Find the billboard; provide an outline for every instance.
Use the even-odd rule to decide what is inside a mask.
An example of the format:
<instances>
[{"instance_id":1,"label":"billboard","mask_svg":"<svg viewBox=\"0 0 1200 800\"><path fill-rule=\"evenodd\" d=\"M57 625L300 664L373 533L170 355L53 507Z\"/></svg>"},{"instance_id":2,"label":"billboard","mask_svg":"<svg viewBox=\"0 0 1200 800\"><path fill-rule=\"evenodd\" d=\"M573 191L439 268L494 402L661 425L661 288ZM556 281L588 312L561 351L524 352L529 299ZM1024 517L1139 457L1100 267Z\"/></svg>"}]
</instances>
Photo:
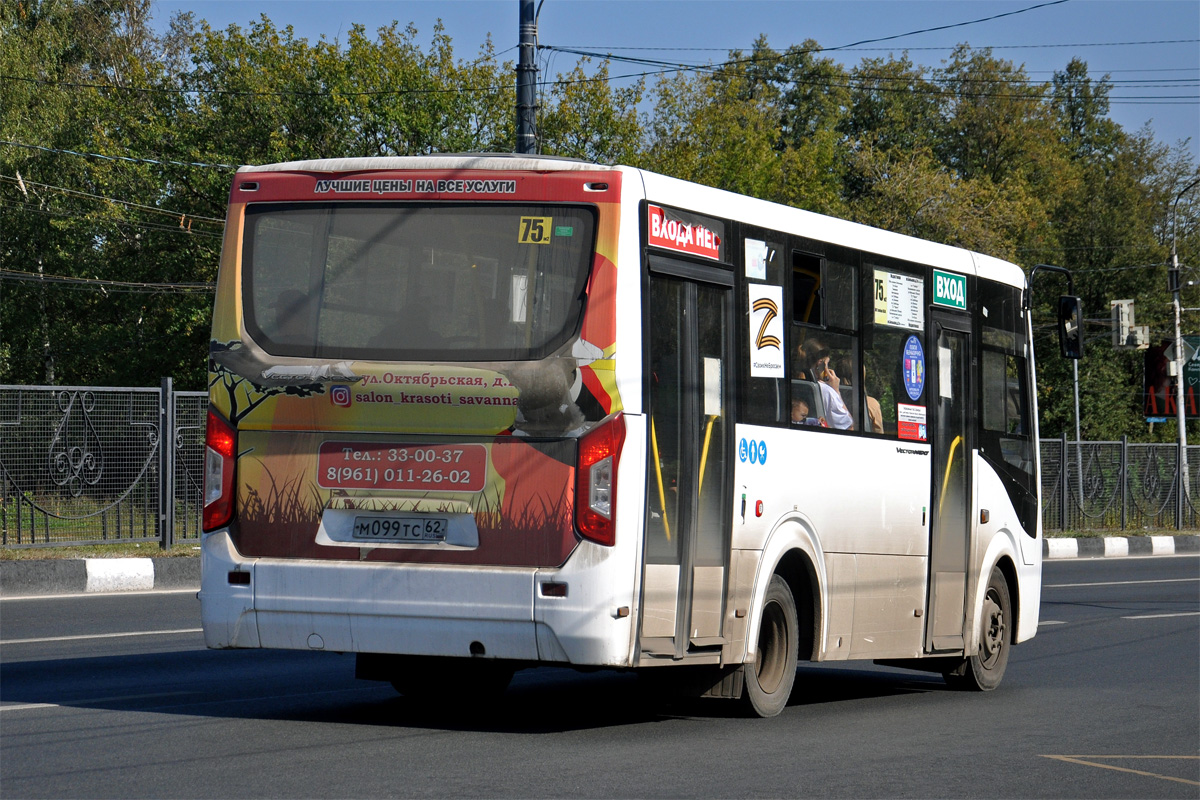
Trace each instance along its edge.
<instances>
[{"instance_id":1,"label":"billboard","mask_svg":"<svg viewBox=\"0 0 1200 800\"><path fill-rule=\"evenodd\" d=\"M1177 385L1180 377L1172 374L1174 355L1173 340L1166 339L1145 351L1144 389L1142 398L1143 414L1149 421L1160 421L1177 418ZM1187 419L1200 418L1200 336L1184 336L1185 359L1182 372L1184 413Z\"/></svg>"}]
</instances>

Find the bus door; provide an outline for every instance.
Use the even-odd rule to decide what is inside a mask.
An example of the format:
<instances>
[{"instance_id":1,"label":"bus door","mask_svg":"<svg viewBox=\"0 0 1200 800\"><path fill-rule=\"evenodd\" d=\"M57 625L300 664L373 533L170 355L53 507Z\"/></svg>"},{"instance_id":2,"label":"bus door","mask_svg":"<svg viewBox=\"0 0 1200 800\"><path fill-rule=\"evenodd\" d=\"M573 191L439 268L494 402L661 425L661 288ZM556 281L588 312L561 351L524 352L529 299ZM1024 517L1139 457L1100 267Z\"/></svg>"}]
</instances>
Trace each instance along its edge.
<instances>
[{"instance_id":1,"label":"bus door","mask_svg":"<svg viewBox=\"0 0 1200 800\"><path fill-rule=\"evenodd\" d=\"M932 317L935 346L931 355L932 390L927 393L932 425L932 492L929 591L925 647L928 652L960 650L965 646L963 636L970 551L971 511L971 430L972 404L970 323L968 319L935 312Z\"/></svg>"},{"instance_id":2,"label":"bus door","mask_svg":"<svg viewBox=\"0 0 1200 800\"><path fill-rule=\"evenodd\" d=\"M730 453L733 424L730 406L732 370L732 274L727 271L652 256L648 306L645 317L649 344L649 450L646 487L647 509L640 648L647 654L681 659L691 650L720 646L729 554L730 518Z\"/></svg>"}]
</instances>

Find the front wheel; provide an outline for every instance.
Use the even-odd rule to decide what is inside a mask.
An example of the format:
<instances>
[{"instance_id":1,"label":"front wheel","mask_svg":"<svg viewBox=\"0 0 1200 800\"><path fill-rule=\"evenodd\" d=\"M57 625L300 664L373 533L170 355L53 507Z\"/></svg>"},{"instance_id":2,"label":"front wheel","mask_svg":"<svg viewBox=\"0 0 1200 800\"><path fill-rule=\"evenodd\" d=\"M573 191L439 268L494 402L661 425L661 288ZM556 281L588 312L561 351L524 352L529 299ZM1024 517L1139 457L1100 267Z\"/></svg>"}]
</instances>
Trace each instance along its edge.
<instances>
[{"instance_id":1,"label":"front wheel","mask_svg":"<svg viewBox=\"0 0 1200 800\"><path fill-rule=\"evenodd\" d=\"M743 700L753 713L763 718L777 716L785 707L793 687L797 670L799 635L797 611L792 593L787 583L777 574L772 577L765 596L758 635L757 656L754 664L743 664L744 683Z\"/></svg>"},{"instance_id":2,"label":"front wheel","mask_svg":"<svg viewBox=\"0 0 1200 800\"><path fill-rule=\"evenodd\" d=\"M1007 581L999 569L993 569L984 598L980 618L979 644L976 654L966 658L958 668L944 674L947 683L955 688L979 691L989 691L995 689L1000 683L1005 671L1012 641L1012 618L1010 593Z\"/></svg>"}]
</instances>

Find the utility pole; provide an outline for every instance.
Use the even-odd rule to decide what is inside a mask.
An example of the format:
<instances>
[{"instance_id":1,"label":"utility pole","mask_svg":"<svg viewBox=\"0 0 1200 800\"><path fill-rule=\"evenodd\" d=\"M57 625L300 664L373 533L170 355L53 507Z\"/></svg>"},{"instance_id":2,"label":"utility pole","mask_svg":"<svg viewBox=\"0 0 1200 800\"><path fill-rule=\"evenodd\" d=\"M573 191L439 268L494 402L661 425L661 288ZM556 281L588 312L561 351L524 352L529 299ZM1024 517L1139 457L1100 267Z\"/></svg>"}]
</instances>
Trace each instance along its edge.
<instances>
[{"instance_id":1,"label":"utility pole","mask_svg":"<svg viewBox=\"0 0 1200 800\"><path fill-rule=\"evenodd\" d=\"M535 89L537 70L536 60L537 22L534 0L520 0L519 47L519 60L517 70L516 97L517 130L516 141L516 152L523 154L532 154L536 152L536 100Z\"/></svg>"},{"instance_id":2,"label":"utility pole","mask_svg":"<svg viewBox=\"0 0 1200 800\"><path fill-rule=\"evenodd\" d=\"M1172 205L1172 221L1171 266L1169 272L1169 287L1173 294L1175 363L1176 367L1176 397L1181 479L1180 486L1185 500L1190 500L1190 486L1187 455L1187 436L1183 386L1185 375L1186 354L1181 331L1181 288L1182 284L1176 247L1176 222L1178 201L1191 189L1200 183L1200 179L1196 179L1183 188L1177 195Z\"/></svg>"}]
</instances>

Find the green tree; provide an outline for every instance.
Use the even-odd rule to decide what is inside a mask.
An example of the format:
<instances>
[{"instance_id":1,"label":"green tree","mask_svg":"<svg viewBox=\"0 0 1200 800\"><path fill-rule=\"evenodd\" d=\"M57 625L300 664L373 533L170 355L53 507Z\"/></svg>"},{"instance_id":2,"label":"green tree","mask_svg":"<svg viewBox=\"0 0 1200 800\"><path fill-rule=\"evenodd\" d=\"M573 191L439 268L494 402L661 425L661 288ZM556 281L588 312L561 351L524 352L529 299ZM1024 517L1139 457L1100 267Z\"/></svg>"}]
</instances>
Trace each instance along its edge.
<instances>
[{"instance_id":1,"label":"green tree","mask_svg":"<svg viewBox=\"0 0 1200 800\"><path fill-rule=\"evenodd\" d=\"M570 72L559 76L551 88L549 101L539 115L536 126L541 153L559 155L602 163L632 163L638 159L642 131L637 109L644 92L644 82L640 80L634 85L623 88L613 88L609 81L609 63L603 63L590 75L584 70L589 60L585 58Z\"/></svg>"}]
</instances>

